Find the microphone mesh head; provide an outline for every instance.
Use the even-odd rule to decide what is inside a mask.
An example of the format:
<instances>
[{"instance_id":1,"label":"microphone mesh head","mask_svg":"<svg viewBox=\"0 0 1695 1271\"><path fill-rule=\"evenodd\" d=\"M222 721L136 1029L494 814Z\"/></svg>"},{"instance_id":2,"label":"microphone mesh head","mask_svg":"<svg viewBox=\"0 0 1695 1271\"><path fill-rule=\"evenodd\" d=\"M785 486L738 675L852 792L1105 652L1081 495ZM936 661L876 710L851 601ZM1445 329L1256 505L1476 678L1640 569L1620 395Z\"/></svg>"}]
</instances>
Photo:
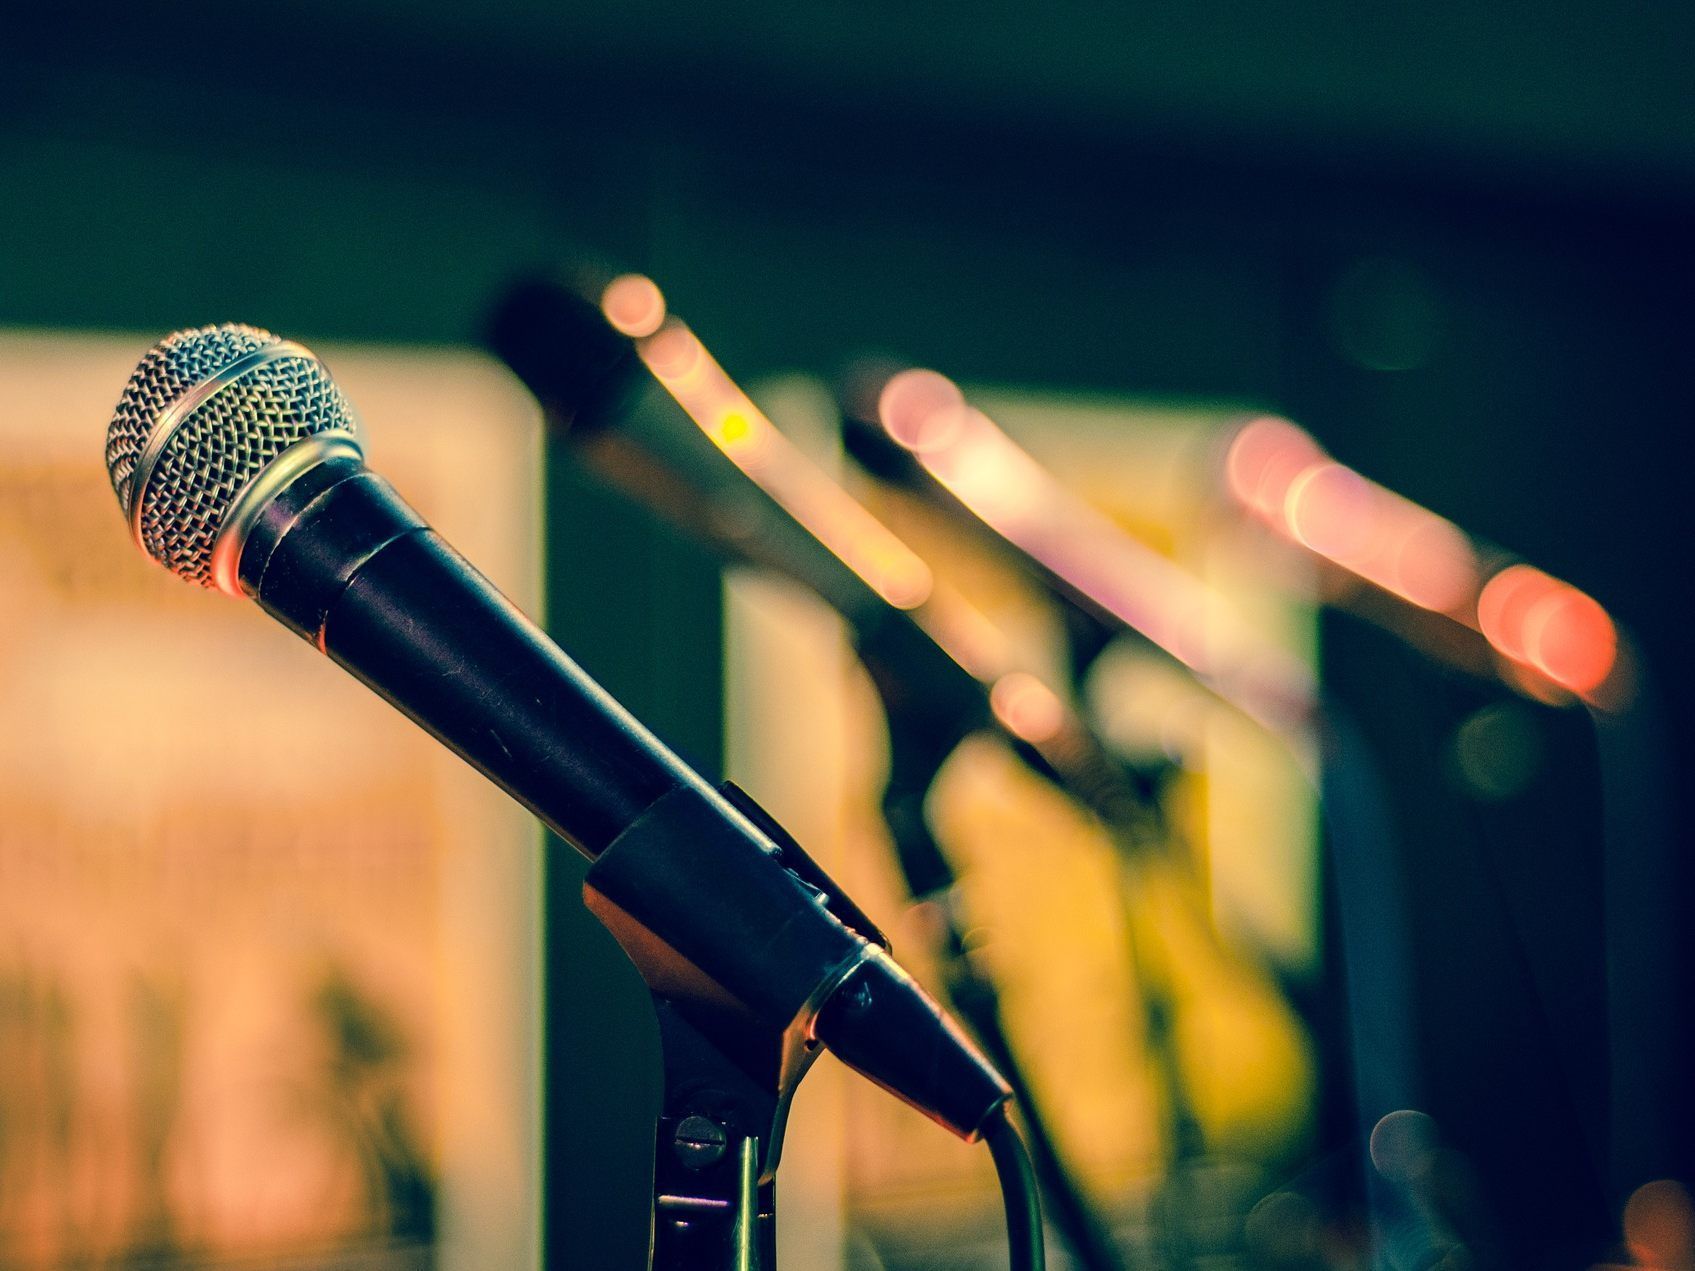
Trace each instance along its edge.
<instances>
[{"instance_id":1,"label":"microphone mesh head","mask_svg":"<svg viewBox=\"0 0 1695 1271\"><path fill-rule=\"evenodd\" d=\"M319 361L306 351L254 326L226 324L176 332L145 354L122 394L108 430L104 456L116 495L145 552L180 576L205 586L214 586L210 571L213 544L238 496L278 455L303 438L332 429L358 434L353 410ZM166 418L190 394L243 359L270 350L275 352L217 389L174 421ZM161 422L171 429L144 471L137 471Z\"/></svg>"}]
</instances>

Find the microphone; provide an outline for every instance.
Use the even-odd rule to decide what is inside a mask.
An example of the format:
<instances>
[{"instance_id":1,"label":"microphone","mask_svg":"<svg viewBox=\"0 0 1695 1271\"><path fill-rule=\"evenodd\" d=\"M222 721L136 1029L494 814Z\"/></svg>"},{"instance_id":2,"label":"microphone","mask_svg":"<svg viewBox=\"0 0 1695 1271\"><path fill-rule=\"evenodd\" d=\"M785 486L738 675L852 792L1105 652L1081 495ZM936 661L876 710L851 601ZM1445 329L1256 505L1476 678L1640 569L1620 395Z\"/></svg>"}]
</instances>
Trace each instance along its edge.
<instances>
[{"instance_id":1,"label":"microphone","mask_svg":"<svg viewBox=\"0 0 1695 1271\"><path fill-rule=\"evenodd\" d=\"M105 457L117 498L141 550L183 578L229 595L250 597L465 759L587 856L589 906L614 930L633 923L680 993L744 1011L769 1028L827 1046L844 1061L969 1141L992 1129L1010 1092L994 1068L884 951L876 929L768 815L741 792L720 793L660 742L447 544L364 460L360 426L349 402L311 351L255 327L224 325L176 332L146 353L123 393L108 430Z\"/></svg>"},{"instance_id":2,"label":"microphone","mask_svg":"<svg viewBox=\"0 0 1695 1271\"><path fill-rule=\"evenodd\" d=\"M919 497L1026 572L1089 629L1090 654L1120 631L1131 631L1185 668L1210 692L1274 733L1294 738L1306 731L1315 710L1317 691L1309 672L1291 657L1255 639L1246 625L1205 581L1141 542L1066 487L984 413L970 404L954 382L933 371L867 362L850 369L836 387L847 452L871 475Z\"/></svg>"}]
</instances>

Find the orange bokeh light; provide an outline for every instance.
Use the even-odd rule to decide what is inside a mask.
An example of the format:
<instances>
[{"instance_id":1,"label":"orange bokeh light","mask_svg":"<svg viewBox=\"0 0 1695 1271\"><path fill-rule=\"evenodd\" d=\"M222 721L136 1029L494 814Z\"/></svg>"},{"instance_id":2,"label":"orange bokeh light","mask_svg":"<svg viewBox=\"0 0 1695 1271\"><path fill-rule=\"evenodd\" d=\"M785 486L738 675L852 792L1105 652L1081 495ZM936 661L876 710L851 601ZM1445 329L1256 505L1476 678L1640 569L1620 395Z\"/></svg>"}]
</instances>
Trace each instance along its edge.
<instances>
[{"instance_id":1,"label":"orange bokeh light","mask_svg":"<svg viewBox=\"0 0 1695 1271\"><path fill-rule=\"evenodd\" d=\"M1226 475L1232 493L1243 503L1266 517L1281 521L1289 486L1299 474L1325 458L1324 452L1310 435L1291 422L1274 416L1261 416L1242 426L1231 441L1226 455Z\"/></svg>"},{"instance_id":2,"label":"orange bokeh light","mask_svg":"<svg viewBox=\"0 0 1695 1271\"><path fill-rule=\"evenodd\" d=\"M1590 695L1607 680L1617 661L1618 631L1603 607L1587 594L1531 566L1522 563L1508 567L1489 580L1478 599L1478 623L1487 640L1502 655L1536 671L1554 683L1578 695Z\"/></svg>"},{"instance_id":3,"label":"orange bokeh light","mask_svg":"<svg viewBox=\"0 0 1695 1271\"><path fill-rule=\"evenodd\" d=\"M1515 565L1502 570L1486 583L1478 598L1477 611L1479 626L1488 642L1499 652L1516 661L1528 663L1529 659L1523 640L1525 616L1533 605L1558 587L1557 580L1528 565Z\"/></svg>"},{"instance_id":4,"label":"orange bokeh light","mask_svg":"<svg viewBox=\"0 0 1695 1271\"><path fill-rule=\"evenodd\" d=\"M1380 553L1384 525L1365 479L1337 462L1325 461L1310 465L1292 478L1287 487L1283 511L1285 523L1297 541L1340 564L1351 567L1367 562Z\"/></svg>"},{"instance_id":5,"label":"orange bokeh light","mask_svg":"<svg viewBox=\"0 0 1695 1271\"><path fill-rule=\"evenodd\" d=\"M1231 440L1225 459L1225 480L1233 496L1270 526L1338 565L1421 608L1450 614L1462 609L1476 591L1479 573L1475 551L1466 536L1453 524L1330 458L1310 435L1289 420L1262 415L1242 426Z\"/></svg>"},{"instance_id":6,"label":"orange bokeh light","mask_svg":"<svg viewBox=\"0 0 1695 1271\"><path fill-rule=\"evenodd\" d=\"M1404 520L1387 547L1388 589L1425 609L1442 612L1458 610L1475 594L1480 573L1475 551L1463 533L1450 522L1432 515Z\"/></svg>"},{"instance_id":7,"label":"orange bokeh light","mask_svg":"<svg viewBox=\"0 0 1695 1271\"><path fill-rule=\"evenodd\" d=\"M1331 459L1308 434L1287 420L1263 415L1240 427L1226 452L1225 477L1232 496L1274 529L1330 561L1413 604L1477 627L1498 653L1553 685L1586 698L1609 680L1618 658L1618 633L1603 607L1586 594L1526 564L1507 567L1482 586L1477 550L1457 526Z\"/></svg>"},{"instance_id":8,"label":"orange bokeh light","mask_svg":"<svg viewBox=\"0 0 1695 1271\"><path fill-rule=\"evenodd\" d=\"M602 312L612 326L625 335L637 338L648 336L659 330L666 314L665 300L658 286L647 276L632 273L618 276L604 289L600 301Z\"/></svg>"},{"instance_id":9,"label":"orange bokeh light","mask_svg":"<svg viewBox=\"0 0 1695 1271\"><path fill-rule=\"evenodd\" d=\"M996 716L1007 729L1020 738L1032 744L1039 744L1051 740L1062 730L1067 717L1067 711L1060 699L1046 684L1029 672L1013 671L999 677L991 688L991 706Z\"/></svg>"},{"instance_id":10,"label":"orange bokeh light","mask_svg":"<svg viewBox=\"0 0 1695 1271\"><path fill-rule=\"evenodd\" d=\"M707 437L755 483L888 603L902 609L912 609L929 599L935 585L928 565L784 437L707 351L692 329L672 318L653 334L637 341L637 351L655 377Z\"/></svg>"},{"instance_id":11,"label":"orange bokeh light","mask_svg":"<svg viewBox=\"0 0 1695 1271\"><path fill-rule=\"evenodd\" d=\"M1616 659L1617 633L1609 616L1598 602L1574 588L1566 587L1533 608L1526 621L1526 645L1532 662L1551 678L1582 694L1596 689L1608 676Z\"/></svg>"},{"instance_id":12,"label":"orange bokeh light","mask_svg":"<svg viewBox=\"0 0 1695 1271\"><path fill-rule=\"evenodd\" d=\"M1457 610L1475 593L1478 576L1476 556L1465 535L1449 522L1369 480L1343 465L1327 459L1309 465L1287 483L1281 521L1285 532L1320 555L1417 606L1442 613Z\"/></svg>"},{"instance_id":13,"label":"orange bokeh light","mask_svg":"<svg viewBox=\"0 0 1695 1271\"><path fill-rule=\"evenodd\" d=\"M1626 1245L1635 1265L1671 1271L1695 1267L1695 1211L1688 1194L1680 1184L1672 1180L1658 1180L1639 1187L1627 1201L1623 1214L1623 1233Z\"/></svg>"}]
</instances>

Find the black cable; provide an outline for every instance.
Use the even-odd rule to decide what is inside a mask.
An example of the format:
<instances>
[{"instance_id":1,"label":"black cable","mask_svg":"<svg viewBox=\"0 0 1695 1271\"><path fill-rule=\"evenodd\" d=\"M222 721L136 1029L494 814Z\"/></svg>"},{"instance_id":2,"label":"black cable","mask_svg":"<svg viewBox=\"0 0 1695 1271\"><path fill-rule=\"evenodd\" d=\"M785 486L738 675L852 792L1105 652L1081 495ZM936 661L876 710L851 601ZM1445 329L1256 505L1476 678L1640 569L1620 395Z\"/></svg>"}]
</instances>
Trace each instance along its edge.
<instances>
[{"instance_id":1,"label":"black cable","mask_svg":"<svg viewBox=\"0 0 1695 1271\"><path fill-rule=\"evenodd\" d=\"M1031 1160L1021 1137L1005 1112L992 1120L984 1135L992 1155L1001 1187L1007 1222L1011 1271L1045 1271L1044 1237L1040 1204Z\"/></svg>"}]
</instances>

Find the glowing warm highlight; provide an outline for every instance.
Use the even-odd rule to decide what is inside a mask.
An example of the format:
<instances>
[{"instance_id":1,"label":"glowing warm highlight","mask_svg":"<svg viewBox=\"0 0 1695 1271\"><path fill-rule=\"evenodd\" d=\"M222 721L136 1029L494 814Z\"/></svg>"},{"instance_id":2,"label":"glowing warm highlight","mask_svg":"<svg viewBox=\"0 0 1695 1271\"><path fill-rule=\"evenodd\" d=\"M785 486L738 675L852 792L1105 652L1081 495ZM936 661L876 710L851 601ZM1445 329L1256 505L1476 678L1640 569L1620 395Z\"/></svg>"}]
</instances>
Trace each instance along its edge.
<instances>
[{"instance_id":1,"label":"glowing warm highlight","mask_svg":"<svg viewBox=\"0 0 1695 1271\"><path fill-rule=\"evenodd\" d=\"M935 371L905 371L888 382L879 398L879 423L968 511L1075 591L1206 678L1214 690L1261 720L1303 714L1310 702L1311 685L1303 667L1260 644L1227 603L1203 581L1137 540L1066 488L981 411L968 405L958 387Z\"/></svg>"},{"instance_id":2,"label":"glowing warm highlight","mask_svg":"<svg viewBox=\"0 0 1695 1271\"><path fill-rule=\"evenodd\" d=\"M1067 711L1061 700L1050 688L1034 675L1023 671L1014 671L1003 675L994 682L991 691L991 706L996 716L1007 729L1018 737L1034 745L1051 740L1060 733L1066 721Z\"/></svg>"},{"instance_id":3,"label":"glowing warm highlight","mask_svg":"<svg viewBox=\"0 0 1695 1271\"><path fill-rule=\"evenodd\" d=\"M691 392L704 370L705 350L693 333L679 322L673 321L639 343L638 352L655 376L670 389L674 385Z\"/></svg>"},{"instance_id":4,"label":"glowing warm highlight","mask_svg":"<svg viewBox=\"0 0 1695 1271\"><path fill-rule=\"evenodd\" d=\"M1638 1188L1627 1201L1622 1217L1623 1234L1634 1264L1642 1267L1665 1268L1687 1267L1695 1263L1695 1207L1681 1184L1669 1179L1650 1182Z\"/></svg>"},{"instance_id":5,"label":"glowing warm highlight","mask_svg":"<svg viewBox=\"0 0 1695 1271\"><path fill-rule=\"evenodd\" d=\"M631 273L617 277L603 290L600 303L603 314L611 325L623 334L636 338L646 337L659 330L666 316L666 304L659 287L645 275Z\"/></svg>"},{"instance_id":6,"label":"glowing warm highlight","mask_svg":"<svg viewBox=\"0 0 1695 1271\"><path fill-rule=\"evenodd\" d=\"M1602 605L1577 589L1525 564L1508 567L1483 584L1477 549L1455 525L1330 458L1309 435L1288 420L1263 415L1242 426L1231 441L1225 463L1226 484L1237 501L1278 532L1346 570L1419 607L1476 627L1498 653L1564 690L1587 697L1609 679L1618 657L1618 633Z\"/></svg>"},{"instance_id":7,"label":"glowing warm highlight","mask_svg":"<svg viewBox=\"0 0 1695 1271\"><path fill-rule=\"evenodd\" d=\"M890 605L911 612L915 622L945 654L981 683L990 685L1005 677L1010 654L1005 636L960 594L937 583L928 565L876 517L794 446L740 389L684 323L672 317L654 334L635 343L643 362L707 437L751 480ZM1020 725L1002 723L1032 744L1047 739L1042 711L1050 709L1069 719L1068 709L1039 681L1026 677L1051 699L1051 708L1041 707L1030 688L1003 690L1018 693L1014 711ZM1051 735L1060 732L1063 723L1054 723Z\"/></svg>"},{"instance_id":8,"label":"glowing warm highlight","mask_svg":"<svg viewBox=\"0 0 1695 1271\"><path fill-rule=\"evenodd\" d=\"M1333 461L1321 459L1289 480L1282 510L1282 526L1292 538L1335 563L1419 607L1438 612L1459 611L1476 592L1479 573L1475 554L1468 540L1455 525Z\"/></svg>"},{"instance_id":9,"label":"glowing warm highlight","mask_svg":"<svg viewBox=\"0 0 1695 1271\"><path fill-rule=\"evenodd\" d=\"M1478 599L1478 622L1488 642L1502 655L1534 670L1561 687L1584 697L1592 693L1608 679L1617 661L1618 636L1615 625L1603 607L1587 594L1527 564L1510 566L1489 580Z\"/></svg>"},{"instance_id":10,"label":"glowing warm highlight","mask_svg":"<svg viewBox=\"0 0 1695 1271\"><path fill-rule=\"evenodd\" d=\"M1478 598L1477 613L1480 628L1491 645L1508 658L1528 664L1529 657L1523 638L1526 614L1537 602L1550 595L1557 589L1557 581L1541 571L1527 565L1514 565L1503 570L1488 581Z\"/></svg>"},{"instance_id":11,"label":"glowing warm highlight","mask_svg":"<svg viewBox=\"0 0 1695 1271\"><path fill-rule=\"evenodd\" d=\"M878 414L886 429L905 448L918 452L926 452L944 448L954 440L966 422L967 405L962 392L952 380L936 372L922 369L911 369L892 376L879 393Z\"/></svg>"},{"instance_id":12,"label":"glowing warm highlight","mask_svg":"<svg viewBox=\"0 0 1695 1271\"><path fill-rule=\"evenodd\" d=\"M1226 483L1237 501L1279 532L1347 570L1420 608L1458 616L1476 593L1480 575L1475 549L1455 525L1331 459L1311 436L1288 420L1263 415L1242 426L1231 440L1225 459Z\"/></svg>"},{"instance_id":13,"label":"glowing warm highlight","mask_svg":"<svg viewBox=\"0 0 1695 1271\"><path fill-rule=\"evenodd\" d=\"M901 609L913 609L932 595L933 583L930 567L785 438L727 374L688 327L672 318L653 334L637 342L637 350L652 373L708 437L731 461L887 602Z\"/></svg>"},{"instance_id":14,"label":"glowing warm highlight","mask_svg":"<svg viewBox=\"0 0 1695 1271\"><path fill-rule=\"evenodd\" d=\"M1276 520L1281 519L1290 485L1299 474L1325 458L1324 452L1306 432L1289 421L1273 416L1262 416L1249 422L1238 430L1231 442L1226 455L1226 474L1231 491L1239 501L1264 516Z\"/></svg>"}]
</instances>

